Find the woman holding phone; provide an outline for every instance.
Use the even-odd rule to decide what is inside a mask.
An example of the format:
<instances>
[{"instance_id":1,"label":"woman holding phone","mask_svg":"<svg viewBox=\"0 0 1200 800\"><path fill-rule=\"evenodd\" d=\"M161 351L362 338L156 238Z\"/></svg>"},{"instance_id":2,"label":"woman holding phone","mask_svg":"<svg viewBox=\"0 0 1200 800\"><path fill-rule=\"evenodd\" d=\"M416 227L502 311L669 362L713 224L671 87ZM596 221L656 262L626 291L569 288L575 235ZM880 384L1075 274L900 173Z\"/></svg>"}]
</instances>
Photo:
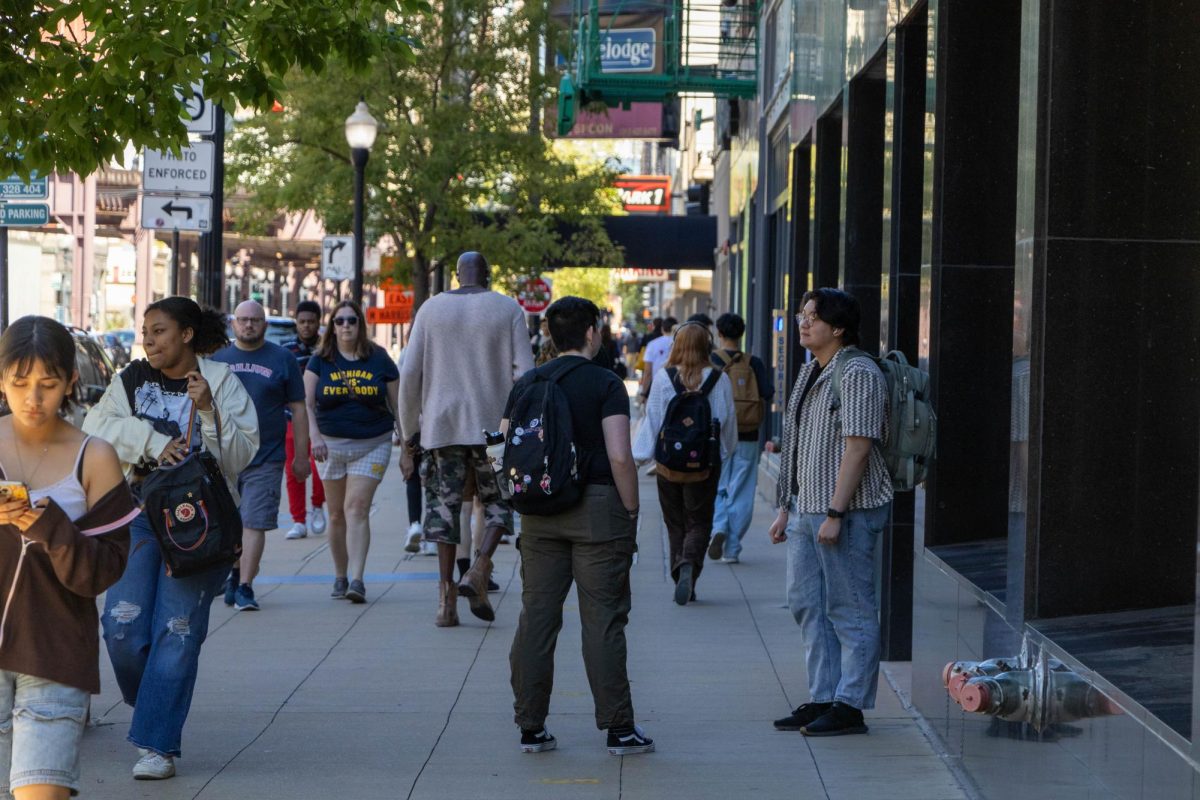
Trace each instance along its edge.
<instances>
[{"instance_id":1,"label":"woman holding phone","mask_svg":"<svg viewBox=\"0 0 1200 800\"><path fill-rule=\"evenodd\" d=\"M192 450L203 448L214 455L236 501L236 477L254 456L259 446L257 413L243 385L227 365L204 357L227 344L224 315L212 309L204 310L190 298L174 296L147 306L142 332L146 358L133 361L115 377L99 403L89 411L83 429L110 442L134 487L161 464L176 464L188 456L186 427L193 421ZM143 514L133 521L130 558L122 578L108 591L102 621L106 644L124 700L134 708L128 740L140 750L133 777L148 780L172 778L196 678L200 650L207 633L210 606L229 572L227 565L186 577L167 576L152 528Z\"/></svg>"},{"instance_id":2,"label":"woman holding phone","mask_svg":"<svg viewBox=\"0 0 1200 800\"><path fill-rule=\"evenodd\" d=\"M18 800L62 800L79 790L79 748L91 695L99 692L99 639L95 598L121 577L129 550L129 523L139 514L111 445L88 436L64 419L77 377L74 342L66 328L47 317L26 316L11 324L0 338L0 402L9 414L0 418L0 599L4 603L0 624L0 797L10 794Z\"/></svg>"}]
</instances>

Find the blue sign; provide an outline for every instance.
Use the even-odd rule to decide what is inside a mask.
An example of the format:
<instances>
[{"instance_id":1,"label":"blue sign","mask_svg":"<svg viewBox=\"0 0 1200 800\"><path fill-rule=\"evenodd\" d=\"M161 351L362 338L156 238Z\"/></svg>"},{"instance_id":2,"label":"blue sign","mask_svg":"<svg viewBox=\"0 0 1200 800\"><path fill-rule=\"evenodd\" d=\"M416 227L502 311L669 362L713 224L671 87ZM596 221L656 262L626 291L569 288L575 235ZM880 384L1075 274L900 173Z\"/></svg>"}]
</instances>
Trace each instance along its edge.
<instances>
[{"instance_id":1,"label":"blue sign","mask_svg":"<svg viewBox=\"0 0 1200 800\"><path fill-rule=\"evenodd\" d=\"M601 71L605 73L634 72L654 72L656 67L657 36L655 28L626 28L603 30L600 44Z\"/></svg>"},{"instance_id":2,"label":"blue sign","mask_svg":"<svg viewBox=\"0 0 1200 800\"><path fill-rule=\"evenodd\" d=\"M48 197L48 178L44 176L39 177L34 172L28 182L23 182L16 174L0 181L0 200L15 199L44 199Z\"/></svg>"},{"instance_id":3,"label":"blue sign","mask_svg":"<svg viewBox=\"0 0 1200 800\"><path fill-rule=\"evenodd\" d=\"M39 203L0 203L0 226L40 226L48 224L50 216L48 205Z\"/></svg>"}]
</instances>

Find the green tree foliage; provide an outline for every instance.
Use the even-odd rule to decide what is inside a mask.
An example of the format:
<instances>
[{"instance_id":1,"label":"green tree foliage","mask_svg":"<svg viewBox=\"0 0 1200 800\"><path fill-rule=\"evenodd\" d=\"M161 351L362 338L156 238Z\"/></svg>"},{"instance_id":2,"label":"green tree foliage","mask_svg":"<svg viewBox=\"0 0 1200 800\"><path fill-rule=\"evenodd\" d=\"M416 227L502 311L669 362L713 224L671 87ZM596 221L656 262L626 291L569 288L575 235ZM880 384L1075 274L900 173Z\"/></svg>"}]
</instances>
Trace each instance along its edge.
<instances>
[{"instance_id":1,"label":"green tree foliage","mask_svg":"<svg viewBox=\"0 0 1200 800\"><path fill-rule=\"evenodd\" d=\"M383 20L420 14L425 0L98 0L68 0L52 3L35 0L4 0L0 12L0 174L60 171L86 175L124 152L125 146L175 148L187 141L178 91L190 93L192 83L202 81L206 95L232 109L235 102L246 107L269 108L283 88L282 78L293 70L321 71L332 54L349 68L362 69L386 46L394 59L412 55L407 39Z\"/></svg>"},{"instance_id":2,"label":"green tree foliage","mask_svg":"<svg viewBox=\"0 0 1200 800\"><path fill-rule=\"evenodd\" d=\"M614 173L606 166L560 157L541 133L541 112L552 92L547 78L533 67L546 26L546 11L536 1L518 5L500 0L438 0L432 15L403 15L399 23L422 43L414 60L385 49L366 74L358 74L335 60L322 77L299 77L290 82L282 113L264 113L240 125L226 158L233 178L253 196L252 207L239 211L239 223L253 229L281 211L315 210L329 231L347 231L351 228L353 175L343 123L361 95L381 125L366 168L368 242L389 233L396 243L401 266L394 277L412 281L416 305L428 296L434 263L444 261L450 269L460 251L479 250L498 269L498 280L508 282L558 264L617 266L622 258L600 225L599 216L616 208L615 195L609 188Z\"/></svg>"},{"instance_id":3,"label":"green tree foliage","mask_svg":"<svg viewBox=\"0 0 1200 800\"><path fill-rule=\"evenodd\" d=\"M602 309L609 307L612 287L612 271L606 268L564 268L555 271L551 276L553 299L569 296L577 296L591 301Z\"/></svg>"}]
</instances>

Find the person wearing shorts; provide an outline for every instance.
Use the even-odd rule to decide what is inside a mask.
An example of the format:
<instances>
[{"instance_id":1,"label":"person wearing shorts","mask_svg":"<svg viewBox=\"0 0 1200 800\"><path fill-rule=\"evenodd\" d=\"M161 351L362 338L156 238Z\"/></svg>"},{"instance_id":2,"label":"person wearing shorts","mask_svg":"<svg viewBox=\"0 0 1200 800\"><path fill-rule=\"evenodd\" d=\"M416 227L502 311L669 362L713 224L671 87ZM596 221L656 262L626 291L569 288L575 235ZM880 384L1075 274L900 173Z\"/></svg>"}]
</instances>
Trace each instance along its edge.
<instances>
[{"instance_id":1,"label":"person wearing shorts","mask_svg":"<svg viewBox=\"0 0 1200 800\"><path fill-rule=\"evenodd\" d=\"M240 611L260 609L251 584L258 573L268 531L276 528L286 454L285 444L289 412L299 425L298 442L291 464L294 477L302 483L309 474L307 413L304 400L304 387L298 363L289 351L279 345L266 341L266 319L264 307L251 299L236 306L234 317L235 342L214 353L213 359L227 364L242 383L253 401L259 425L260 446L253 460L238 476L238 490L241 497L240 512L243 524L243 552L239 564L235 565L226 583L225 602Z\"/></svg>"},{"instance_id":2,"label":"person wearing shorts","mask_svg":"<svg viewBox=\"0 0 1200 800\"><path fill-rule=\"evenodd\" d=\"M336 576L331 596L361 603L367 598L363 578L370 541L369 513L373 498L390 462L393 435L397 429L395 409L400 372L385 350L367 339L365 319L358 304L348 300L340 302L332 312L318 349L309 360L304 377L313 455L327 495L329 544Z\"/></svg>"}]
</instances>

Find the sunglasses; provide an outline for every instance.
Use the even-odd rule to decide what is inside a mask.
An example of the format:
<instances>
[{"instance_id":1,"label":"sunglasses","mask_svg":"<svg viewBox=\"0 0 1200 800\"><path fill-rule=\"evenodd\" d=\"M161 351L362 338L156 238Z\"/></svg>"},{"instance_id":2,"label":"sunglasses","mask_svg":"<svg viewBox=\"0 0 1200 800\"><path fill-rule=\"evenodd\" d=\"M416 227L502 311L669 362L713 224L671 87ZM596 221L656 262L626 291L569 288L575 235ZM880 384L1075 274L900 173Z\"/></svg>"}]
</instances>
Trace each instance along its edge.
<instances>
[{"instance_id":1,"label":"sunglasses","mask_svg":"<svg viewBox=\"0 0 1200 800\"><path fill-rule=\"evenodd\" d=\"M335 317L333 321L336 326L358 325L358 321L357 317Z\"/></svg>"}]
</instances>

